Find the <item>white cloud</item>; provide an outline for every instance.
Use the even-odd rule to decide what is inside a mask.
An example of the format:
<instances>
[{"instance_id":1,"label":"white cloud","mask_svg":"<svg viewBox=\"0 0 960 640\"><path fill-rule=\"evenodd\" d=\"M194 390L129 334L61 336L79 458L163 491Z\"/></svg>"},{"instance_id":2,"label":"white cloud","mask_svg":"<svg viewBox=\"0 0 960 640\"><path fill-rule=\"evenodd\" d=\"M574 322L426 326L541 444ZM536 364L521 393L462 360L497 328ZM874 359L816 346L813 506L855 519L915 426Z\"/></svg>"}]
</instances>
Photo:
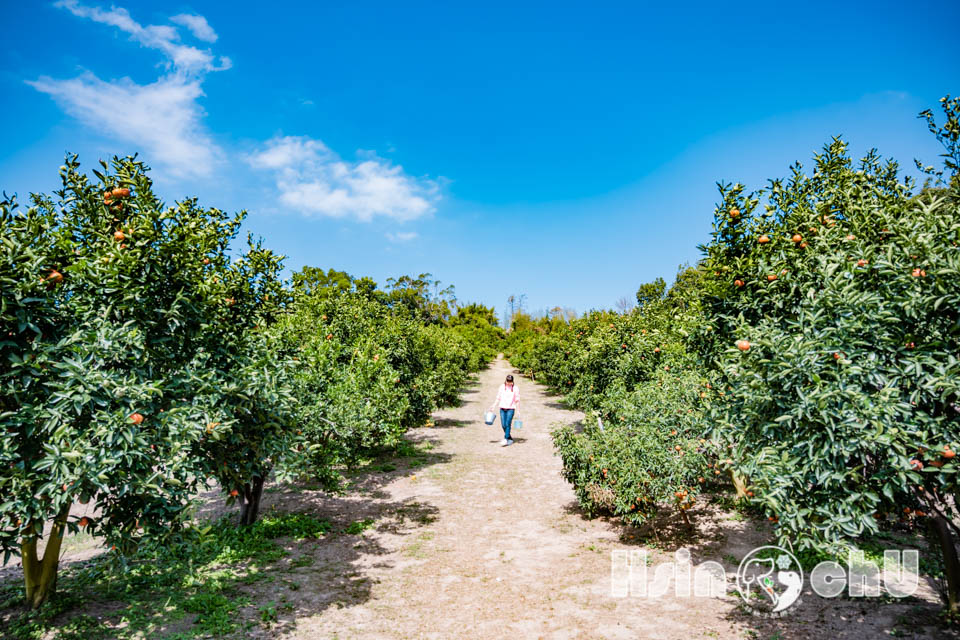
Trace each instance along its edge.
<instances>
[{"instance_id":1,"label":"white cloud","mask_svg":"<svg viewBox=\"0 0 960 640\"><path fill-rule=\"evenodd\" d=\"M229 58L221 57L219 65L215 64L215 56L208 50L203 50L180 43L176 28L166 25L150 25L144 26L134 20L126 9L119 7L113 7L109 10L82 5L76 0L59 0L54 6L66 9L76 16L115 27L129 34L133 40L145 47L159 50L168 57L175 70L185 73L197 73L229 69L231 65ZM200 20L215 40L216 35L202 16L185 16L195 21ZM188 25L192 32L195 27ZM174 18L186 17L182 15Z\"/></svg>"},{"instance_id":2,"label":"white cloud","mask_svg":"<svg viewBox=\"0 0 960 640\"><path fill-rule=\"evenodd\" d=\"M141 86L127 79L107 83L89 72L73 79L57 80L45 77L27 83L40 91L51 95L65 111L86 125L110 137L126 141L145 151L145 161L163 164L172 175L179 177L191 175L205 176L210 174L220 152L201 123L202 111L195 100L202 95L199 81L169 75L151 84Z\"/></svg>"},{"instance_id":3,"label":"white cloud","mask_svg":"<svg viewBox=\"0 0 960 640\"><path fill-rule=\"evenodd\" d=\"M218 35L209 24L204 16L188 14L180 14L170 18L171 22L187 27L196 38L203 41L213 43L218 39Z\"/></svg>"},{"instance_id":4,"label":"white cloud","mask_svg":"<svg viewBox=\"0 0 960 640\"><path fill-rule=\"evenodd\" d=\"M419 218L432 212L439 197L439 187L434 180L410 176L404 172L402 167L372 155L354 163L344 161L319 140L303 137L274 137L254 154L248 156L248 163L255 168L274 172L281 203L302 213L338 218L350 218L367 222L378 216L404 221Z\"/></svg>"},{"instance_id":5,"label":"white cloud","mask_svg":"<svg viewBox=\"0 0 960 640\"><path fill-rule=\"evenodd\" d=\"M395 243L403 243L411 241L417 238L418 234L415 232L400 232L396 233L387 233L386 236L389 241Z\"/></svg>"},{"instance_id":6,"label":"white cloud","mask_svg":"<svg viewBox=\"0 0 960 640\"><path fill-rule=\"evenodd\" d=\"M140 85L127 78L111 81L102 80L90 71L75 78L63 80L42 77L27 84L53 97L64 110L84 124L112 138L134 146L149 164L162 164L172 176L210 176L221 152L202 122L204 113L197 101L203 94L201 84L206 73L231 68L229 59L221 56L218 63L210 51L182 44L176 27L168 25L140 25L123 7L112 7L108 10L81 4L76 0L60 0L55 6L69 10L73 15L117 28L142 46L159 51L165 56L169 72L152 83ZM171 19L186 26L198 38L211 41L217 37L203 16L179 15Z\"/></svg>"}]
</instances>

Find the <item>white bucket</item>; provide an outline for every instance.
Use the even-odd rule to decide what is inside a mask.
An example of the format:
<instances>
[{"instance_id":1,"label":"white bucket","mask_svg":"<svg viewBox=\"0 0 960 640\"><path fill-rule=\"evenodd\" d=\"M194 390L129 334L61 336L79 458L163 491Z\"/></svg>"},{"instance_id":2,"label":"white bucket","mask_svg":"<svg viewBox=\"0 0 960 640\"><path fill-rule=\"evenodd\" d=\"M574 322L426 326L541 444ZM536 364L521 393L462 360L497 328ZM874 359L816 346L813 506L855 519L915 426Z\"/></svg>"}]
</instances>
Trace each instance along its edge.
<instances>
[{"instance_id":1,"label":"white bucket","mask_svg":"<svg viewBox=\"0 0 960 640\"><path fill-rule=\"evenodd\" d=\"M495 412L489 411L484 414L484 418L485 424L489 425L493 425L496 417Z\"/></svg>"}]
</instances>

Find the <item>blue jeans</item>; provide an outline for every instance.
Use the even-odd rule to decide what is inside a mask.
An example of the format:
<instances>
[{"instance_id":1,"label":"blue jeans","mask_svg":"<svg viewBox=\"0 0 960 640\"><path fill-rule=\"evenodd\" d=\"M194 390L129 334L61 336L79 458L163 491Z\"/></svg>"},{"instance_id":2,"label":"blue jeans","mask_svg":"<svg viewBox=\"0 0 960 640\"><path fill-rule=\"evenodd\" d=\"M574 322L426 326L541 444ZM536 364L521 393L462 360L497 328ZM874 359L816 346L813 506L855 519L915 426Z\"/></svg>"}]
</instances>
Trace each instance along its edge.
<instances>
[{"instance_id":1,"label":"blue jeans","mask_svg":"<svg viewBox=\"0 0 960 640\"><path fill-rule=\"evenodd\" d=\"M510 434L510 430L513 418L515 413L515 409L505 409L501 408L500 413L501 425L504 431L504 438L508 440L511 439Z\"/></svg>"}]
</instances>

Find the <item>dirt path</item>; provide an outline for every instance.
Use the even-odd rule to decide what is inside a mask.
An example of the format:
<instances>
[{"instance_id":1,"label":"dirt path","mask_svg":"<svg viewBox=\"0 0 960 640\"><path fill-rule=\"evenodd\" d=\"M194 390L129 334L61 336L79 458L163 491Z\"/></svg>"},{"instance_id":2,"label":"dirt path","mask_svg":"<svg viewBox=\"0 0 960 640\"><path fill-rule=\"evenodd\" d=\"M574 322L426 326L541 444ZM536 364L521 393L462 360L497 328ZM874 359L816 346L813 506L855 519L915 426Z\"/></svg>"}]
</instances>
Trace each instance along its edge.
<instances>
[{"instance_id":1,"label":"dirt path","mask_svg":"<svg viewBox=\"0 0 960 640\"><path fill-rule=\"evenodd\" d=\"M587 521L578 513L571 487L560 477L560 461L554 454L549 434L554 423L578 421L583 415L563 409L542 387L518 376L522 400L519 415L525 426L514 433L515 445L501 448L502 427L483 425L482 413L495 397L497 385L513 369L502 359L480 374L479 383L465 393L463 406L436 413L436 426L417 434L432 441L445 460L414 476L401 478L383 488L393 501L415 501L433 506L436 520L408 535L370 534L387 553L358 560L374 583L368 600L356 606L326 609L320 616L297 619L295 638L509 638L587 638L687 637L692 623L701 633L707 630L695 616L673 605L671 628L665 628L655 609L635 601L613 599L610 594L610 549L619 546L617 531L604 521ZM721 619L717 629L728 629Z\"/></svg>"},{"instance_id":2,"label":"dirt path","mask_svg":"<svg viewBox=\"0 0 960 640\"><path fill-rule=\"evenodd\" d=\"M283 637L306 638L730 638L885 637L898 618L918 609L917 602L863 607L863 601L810 602L792 621L765 621L738 612L735 599L615 598L611 595L610 550L640 548L633 535L612 521L585 519L577 508L571 487L560 476L561 465L552 448L549 433L555 422L573 423L583 415L564 409L540 386L520 377L523 429L515 434L516 445L500 448L501 427L484 425L481 416L511 366L498 359L465 394L463 406L436 413L434 427L418 431L413 437L433 446L434 462L413 474L403 473L366 494L381 503L379 524L366 533L343 561L359 590L353 602L326 598L311 615L309 599L298 601L294 624L284 630ZM763 541L764 534L739 518L703 507L698 542L690 545L695 563L708 559L722 561L731 575L740 556ZM671 554L652 552L657 563L671 559ZM919 603L923 617L930 616L930 604ZM327 588L343 592L344 585L328 584Z\"/></svg>"}]
</instances>

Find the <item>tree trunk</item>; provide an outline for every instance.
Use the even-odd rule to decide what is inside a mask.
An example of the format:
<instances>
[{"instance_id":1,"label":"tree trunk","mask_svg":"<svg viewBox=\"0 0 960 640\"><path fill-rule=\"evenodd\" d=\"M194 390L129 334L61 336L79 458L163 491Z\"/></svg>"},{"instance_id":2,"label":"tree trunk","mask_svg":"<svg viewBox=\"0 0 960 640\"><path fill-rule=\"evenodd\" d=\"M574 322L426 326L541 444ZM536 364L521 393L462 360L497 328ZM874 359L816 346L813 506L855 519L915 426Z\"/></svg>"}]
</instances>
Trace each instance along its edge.
<instances>
[{"instance_id":1,"label":"tree trunk","mask_svg":"<svg viewBox=\"0 0 960 640\"><path fill-rule=\"evenodd\" d=\"M249 483L244 485L241 503L241 508L239 524L245 526L254 524L258 518L261 498L265 481L264 477L254 476Z\"/></svg>"},{"instance_id":2,"label":"tree trunk","mask_svg":"<svg viewBox=\"0 0 960 640\"><path fill-rule=\"evenodd\" d=\"M940 546L944 569L946 585L947 607L949 612L954 614L960 612L960 563L952 534L944 517L937 515L929 518L929 524L931 536L931 542L935 542Z\"/></svg>"},{"instance_id":3,"label":"tree trunk","mask_svg":"<svg viewBox=\"0 0 960 640\"><path fill-rule=\"evenodd\" d=\"M21 551L25 588L26 605L31 609L37 609L55 593L57 575L59 563L59 556L70 505L66 505L56 517L42 558L38 558L37 553L38 536L34 536L23 539L21 547Z\"/></svg>"}]
</instances>

